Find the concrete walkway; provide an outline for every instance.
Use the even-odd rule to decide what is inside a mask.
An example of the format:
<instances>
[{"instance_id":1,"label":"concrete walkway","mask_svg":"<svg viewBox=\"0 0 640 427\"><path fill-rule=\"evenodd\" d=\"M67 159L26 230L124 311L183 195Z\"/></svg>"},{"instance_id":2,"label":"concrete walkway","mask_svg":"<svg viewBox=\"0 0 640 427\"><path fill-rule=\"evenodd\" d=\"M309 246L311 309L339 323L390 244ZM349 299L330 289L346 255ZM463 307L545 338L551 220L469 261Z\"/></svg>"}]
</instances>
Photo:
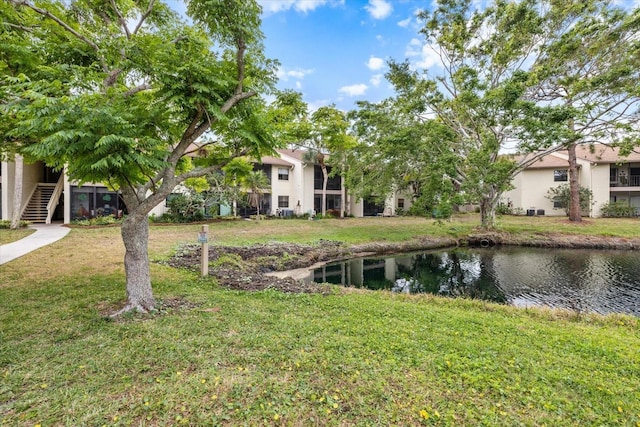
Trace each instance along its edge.
<instances>
[{"instance_id":1,"label":"concrete walkway","mask_svg":"<svg viewBox=\"0 0 640 427\"><path fill-rule=\"evenodd\" d=\"M37 224L29 226L37 231L18 241L7 244L0 245L0 265L8 262L35 250L50 244L61 239L67 235L70 229L59 224Z\"/></svg>"}]
</instances>

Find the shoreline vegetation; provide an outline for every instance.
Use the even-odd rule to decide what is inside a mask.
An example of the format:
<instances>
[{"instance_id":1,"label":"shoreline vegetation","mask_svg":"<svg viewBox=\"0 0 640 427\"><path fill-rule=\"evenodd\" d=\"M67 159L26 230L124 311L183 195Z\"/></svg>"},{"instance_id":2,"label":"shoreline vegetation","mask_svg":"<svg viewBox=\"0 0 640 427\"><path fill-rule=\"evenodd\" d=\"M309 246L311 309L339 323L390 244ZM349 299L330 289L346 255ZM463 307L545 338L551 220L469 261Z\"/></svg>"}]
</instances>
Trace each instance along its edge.
<instances>
[{"instance_id":1,"label":"shoreline vegetation","mask_svg":"<svg viewBox=\"0 0 640 427\"><path fill-rule=\"evenodd\" d=\"M546 309L522 309L473 300L455 300L426 295L402 295L320 285L320 293L294 292L270 285L257 292L227 288L220 276L202 277L189 264L201 225L151 227L149 243L154 291L159 301L158 310L149 316L128 315L112 322L103 315L124 302L123 245L117 227L74 228L65 239L0 267L0 425L156 425L332 425L555 425L640 425L640 319L622 315L603 316ZM389 218L210 222L210 271L251 287L255 274L356 252L396 251L409 245L460 243L466 237L495 239L496 243L602 248L639 249L638 219L587 220L577 225L560 218L500 217L498 232L488 235L476 230L476 215L465 215L441 222L419 218Z\"/></svg>"}]
</instances>

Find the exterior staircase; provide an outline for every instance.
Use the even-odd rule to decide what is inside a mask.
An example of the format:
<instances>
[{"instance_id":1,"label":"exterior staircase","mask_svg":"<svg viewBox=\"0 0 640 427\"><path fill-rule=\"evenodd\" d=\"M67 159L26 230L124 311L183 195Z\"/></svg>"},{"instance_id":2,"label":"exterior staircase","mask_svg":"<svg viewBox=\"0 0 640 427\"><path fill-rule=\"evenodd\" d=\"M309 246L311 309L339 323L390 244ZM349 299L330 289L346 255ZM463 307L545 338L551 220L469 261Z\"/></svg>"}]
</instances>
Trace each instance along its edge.
<instances>
[{"instance_id":1,"label":"exterior staircase","mask_svg":"<svg viewBox=\"0 0 640 427\"><path fill-rule=\"evenodd\" d=\"M21 219L34 223L47 223L51 220L48 218L49 212L48 208L56 188L56 183L48 184L50 183L38 183L22 215Z\"/></svg>"}]
</instances>

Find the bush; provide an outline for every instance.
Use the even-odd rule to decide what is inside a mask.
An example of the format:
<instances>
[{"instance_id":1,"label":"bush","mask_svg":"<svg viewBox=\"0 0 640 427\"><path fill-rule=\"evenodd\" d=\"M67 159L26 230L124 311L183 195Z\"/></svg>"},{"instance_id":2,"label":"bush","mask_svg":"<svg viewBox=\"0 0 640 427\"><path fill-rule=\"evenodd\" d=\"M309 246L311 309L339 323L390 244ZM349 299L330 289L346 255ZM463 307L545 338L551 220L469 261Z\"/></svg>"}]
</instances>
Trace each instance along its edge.
<instances>
[{"instance_id":1,"label":"bush","mask_svg":"<svg viewBox=\"0 0 640 427\"><path fill-rule=\"evenodd\" d=\"M92 218L84 219L77 219L72 221L72 224L80 226L101 226L118 224L122 224L122 218L119 219L112 215L102 216Z\"/></svg>"},{"instance_id":2,"label":"bush","mask_svg":"<svg viewBox=\"0 0 640 427\"><path fill-rule=\"evenodd\" d=\"M11 226L11 220L0 220L0 229L9 229ZM19 223L19 228L23 228L27 227L30 223L29 221L20 220Z\"/></svg>"},{"instance_id":3,"label":"bush","mask_svg":"<svg viewBox=\"0 0 640 427\"><path fill-rule=\"evenodd\" d=\"M563 184L556 187L553 187L548 190L546 198L554 202L554 209L564 209L566 214L569 215L570 200L571 198L569 184ZM579 189L580 207L583 214L589 211L593 197L592 191L587 188L580 186Z\"/></svg>"},{"instance_id":4,"label":"bush","mask_svg":"<svg viewBox=\"0 0 640 427\"><path fill-rule=\"evenodd\" d=\"M514 213L513 209L510 204L511 203L499 203L496 208L496 214L501 215L513 215Z\"/></svg>"},{"instance_id":5,"label":"bush","mask_svg":"<svg viewBox=\"0 0 640 427\"><path fill-rule=\"evenodd\" d=\"M200 194L195 193L193 194L178 194L168 200L168 205L173 221L181 223L202 221L205 217L204 212L204 199Z\"/></svg>"},{"instance_id":6,"label":"bush","mask_svg":"<svg viewBox=\"0 0 640 427\"><path fill-rule=\"evenodd\" d=\"M617 201L619 202L604 203L601 208L602 216L607 217L613 217L617 218L622 217L634 217L638 215L637 208L633 206L630 206L628 202L622 201Z\"/></svg>"}]
</instances>

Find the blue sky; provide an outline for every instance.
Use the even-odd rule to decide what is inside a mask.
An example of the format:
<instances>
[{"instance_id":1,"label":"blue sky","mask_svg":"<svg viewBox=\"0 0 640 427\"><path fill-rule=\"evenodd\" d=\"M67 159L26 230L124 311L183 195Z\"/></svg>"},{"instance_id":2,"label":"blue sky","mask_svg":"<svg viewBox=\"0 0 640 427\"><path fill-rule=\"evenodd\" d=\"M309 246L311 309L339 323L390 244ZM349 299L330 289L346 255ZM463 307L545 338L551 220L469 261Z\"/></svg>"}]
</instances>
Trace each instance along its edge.
<instances>
[{"instance_id":1,"label":"blue sky","mask_svg":"<svg viewBox=\"0 0 640 427\"><path fill-rule=\"evenodd\" d=\"M355 101L362 100L376 102L394 94L384 75L387 69L386 61L391 58L400 61L408 58L420 65L429 65L429 49L423 49L424 39L418 34L419 28L415 15L416 11L430 7L432 1L406 0L258 0L263 9L263 28L265 39L266 56L280 61L278 88L283 89L292 89L302 93L311 110L325 105L334 104L344 111L356 108ZM184 3L179 0L165 0L180 13L185 9Z\"/></svg>"},{"instance_id":2,"label":"blue sky","mask_svg":"<svg viewBox=\"0 0 640 427\"><path fill-rule=\"evenodd\" d=\"M263 8L263 30L266 36L265 45L267 56L279 60L281 64L279 88L291 88L304 94L304 99L312 109L333 103L343 110L354 109L356 100L378 101L394 93L383 75L387 69L386 61L391 58L401 61L407 57L418 63L428 61L428 51L423 55L423 38L418 34L419 27L415 17L416 11L429 6L431 2L408 0L258 0Z\"/></svg>"},{"instance_id":3,"label":"blue sky","mask_svg":"<svg viewBox=\"0 0 640 427\"><path fill-rule=\"evenodd\" d=\"M399 61L408 59L416 69L433 69L438 66L439 60L420 34L421 25L416 18L416 11L433 8L437 0L257 0L263 8L263 28L265 39L266 56L280 61L278 88L283 89L293 89L301 93L312 111L323 105L334 104L344 111L356 108L355 101L362 100L376 102L393 95L393 90L384 76L389 58ZM612 0L613 4L625 7L640 6L640 0ZM185 6L182 0L165 0L178 11L184 11ZM476 7L482 8L489 0L472 0Z\"/></svg>"}]
</instances>

